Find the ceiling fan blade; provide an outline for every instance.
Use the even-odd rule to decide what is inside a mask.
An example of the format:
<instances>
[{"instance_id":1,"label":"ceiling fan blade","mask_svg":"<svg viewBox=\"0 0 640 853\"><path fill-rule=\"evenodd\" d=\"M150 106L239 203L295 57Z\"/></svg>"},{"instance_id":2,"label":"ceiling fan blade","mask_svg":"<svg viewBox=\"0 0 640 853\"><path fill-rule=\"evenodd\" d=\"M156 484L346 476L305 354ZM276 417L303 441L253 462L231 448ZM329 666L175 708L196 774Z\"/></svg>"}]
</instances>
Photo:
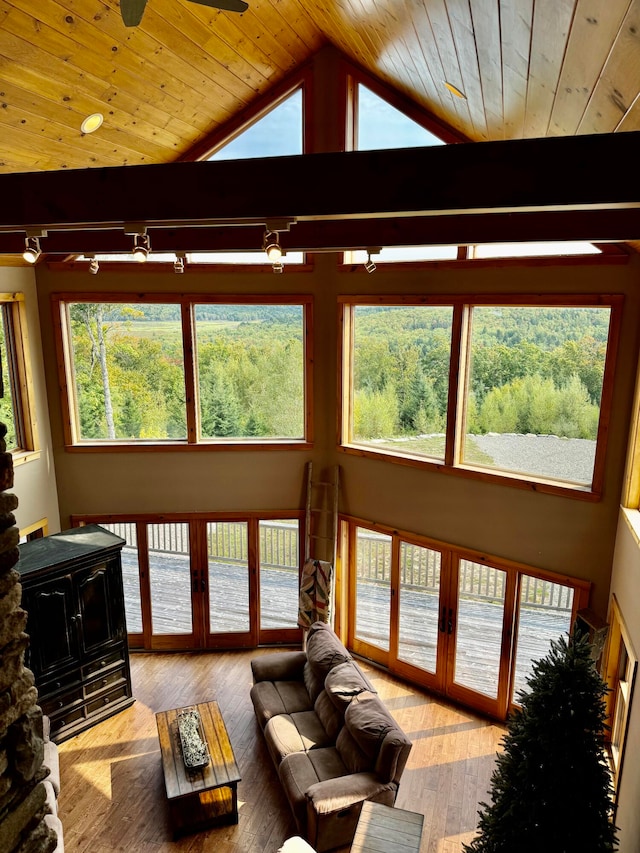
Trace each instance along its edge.
<instances>
[{"instance_id":1,"label":"ceiling fan blade","mask_svg":"<svg viewBox=\"0 0 640 853\"><path fill-rule=\"evenodd\" d=\"M194 2L211 7L227 11L238 12L244 12L248 7L248 3L244 2L244 0L191 0Z\"/></svg>"},{"instance_id":2,"label":"ceiling fan blade","mask_svg":"<svg viewBox=\"0 0 640 853\"><path fill-rule=\"evenodd\" d=\"M147 0L120 0L120 9L123 22L128 27L137 26L140 22L143 15Z\"/></svg>"}]
</instances>

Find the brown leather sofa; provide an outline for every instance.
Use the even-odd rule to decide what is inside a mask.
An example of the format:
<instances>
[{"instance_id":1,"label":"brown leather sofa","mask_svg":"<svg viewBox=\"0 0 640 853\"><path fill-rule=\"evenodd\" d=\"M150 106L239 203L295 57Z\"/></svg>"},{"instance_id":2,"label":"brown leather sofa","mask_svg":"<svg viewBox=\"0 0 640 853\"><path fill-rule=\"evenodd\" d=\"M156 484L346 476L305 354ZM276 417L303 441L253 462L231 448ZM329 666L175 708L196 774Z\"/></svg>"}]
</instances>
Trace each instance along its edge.
<instances>
[{"instance_id":1,"label":"brown leather sofa","mask_svg":"<svg viewBox=\"0 0 640 853\"><path fill-rule=\"evenodd\" d=\"M250 691L255 713L300 833L319 853L351 844L363 801L369 800L393 806L412 744L395 721L363 672L329 626L317 621L308 631L305 651L278 652L253 659L251 663L254 683Z\"/></svg>"}]
</instances>

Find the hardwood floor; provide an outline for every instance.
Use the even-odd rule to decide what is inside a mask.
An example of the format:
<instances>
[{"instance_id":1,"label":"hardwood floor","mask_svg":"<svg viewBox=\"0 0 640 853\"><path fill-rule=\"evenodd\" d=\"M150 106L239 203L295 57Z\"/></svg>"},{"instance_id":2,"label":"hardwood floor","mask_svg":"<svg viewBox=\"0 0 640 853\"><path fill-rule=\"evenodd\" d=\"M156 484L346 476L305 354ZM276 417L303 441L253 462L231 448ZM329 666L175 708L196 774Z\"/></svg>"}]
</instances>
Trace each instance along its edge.
<instances>
[{"instance_id":1,"label":"hardwood floor","mask_svg":"<svg viewBox=\"0 0 640 853\"><path fill-rule=\"evenodd\" d=\"M297 831L254 715L249 692L252 683L250 661L253 656L273 653L272 648L247 651L192 654L134 653L131 658L134 706L59 745L61 788L59 804L66 853L165 853L274 853L285 839ZM426 815L421 853L460 853L462 843L470 841L476 828L478 803L486 798L495 756L505 729L468 711L451 706L360 661L390 710L414 744L403 776L396 806ZM214 699L219 703L242 776L238 786L239 824L222 827L173 840L168 821L155 712Z\"/></svg>"}]
</instances>

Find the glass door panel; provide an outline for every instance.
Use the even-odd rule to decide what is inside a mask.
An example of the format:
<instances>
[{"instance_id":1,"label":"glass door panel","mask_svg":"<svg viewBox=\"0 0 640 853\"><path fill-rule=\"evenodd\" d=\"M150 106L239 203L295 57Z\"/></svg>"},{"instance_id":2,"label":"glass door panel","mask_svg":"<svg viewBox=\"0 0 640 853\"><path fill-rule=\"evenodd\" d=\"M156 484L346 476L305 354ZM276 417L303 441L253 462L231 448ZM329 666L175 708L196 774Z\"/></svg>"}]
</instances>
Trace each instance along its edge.
<instances>
[{"instance_id":1,"label":"glass door panel","mask_svg":"<svg viewBox=\"0 0 640 853\"><path fill-rule=\"evenodd\" d=\"M143 628L140 582L136 522L126 522L106 523L100 522L101 526L124 539L126 543L123 547L121 555L123 587L125 603L125 613L127 634L142 634Z\"/></svg>"},{"instance_id":2,"label":"glass door panel","mask_svg":"<svg viewBox=\"0 0 640 853\"><path fill-rule=\"evenodd\" d=\"M207 522L207 547L209 590L209 625L208 629L210 633L231 633L248 632L250 628L249 593L248 538L248 526L246 522L222 522Z\"/></svg>"},{"instance_id":3,"label":"glass door panel","mask_svg":"<svg viewBox=\"0 0 640 853\"><path fill-rule=\"evenodd\" d=\"M457 624L453 624L451 608L446 614L448 634L456 630L454 680L456 684L494 699L498 698L505 597L507 576L505 572L496 568L464 559L459 560Z\"/></svg>"},{"instance_id":4,"label":"glass door panel","mask_svg":"<svg viewBox=\"0 0 640 853\"><path fill-rule=\"evenodd\" d=\"M534 662L546 656L550 649L550 641L569 634L571 629L574 595L574 590L568 586L528 575L522 575L520 581L519 610L516 655L513 682L512 701L518 702L518 692L527 688L526 680L532 672Z\"/></svg>"},{"instance_id":5,"label":"glass door panel","mask_svg":"<svg viewBox=\"0 0 640 853\"><path fill-rule=\"evenodd\" d=\"M259 525L260 604L260 629L298 629L297 621L298 615L300 550L299 520L295 519L283 519L281 520L260 520Z\"/></svg>"},{"instance_id":6,"label":"glass door panel","mask_svg":"<svg viewBox=\"0 0 640 853\"><path fill-rule=\"evenodd\" d=\"M403 541L400 544L400 566L398 652L398 659L435 675L437 663L439 628L441 557L440 552Z\"/></svg>"},{"instance_id":7,"label":"glass door panel","mask_svg":"<svg viewBox=\"0 0 640 853\"><path fill-rule=\"evenodd\" d=\"M391 561L392 551L392 536L359 527L356 530L355 618L354 635L355 639L388 652L390 647Z\"/></svg>"},{"instance_id":8,"label":"glass door panel","mask_svg":"<svg viewBox=\"0 0 640 853\"><path fill-rule=\"evenodd\" d=\"M193 628L189 531L189 524L180 522L168 522L148 525L148 554L151 597L152 632L154 636L161 635L193 635Z\"/></svg>"}]
</instances>

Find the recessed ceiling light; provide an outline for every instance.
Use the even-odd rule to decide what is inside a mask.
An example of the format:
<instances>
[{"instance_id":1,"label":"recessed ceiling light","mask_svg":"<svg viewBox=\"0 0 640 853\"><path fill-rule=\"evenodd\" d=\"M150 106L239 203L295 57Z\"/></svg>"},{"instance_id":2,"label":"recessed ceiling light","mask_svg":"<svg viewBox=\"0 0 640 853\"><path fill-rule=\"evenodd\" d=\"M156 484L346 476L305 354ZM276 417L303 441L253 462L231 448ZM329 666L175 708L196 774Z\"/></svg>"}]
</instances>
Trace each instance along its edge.
<instances>
[{"instance_id":1,"label":"recessed ceiling light","mask_svg":"<svg viewBox=\"0 0 640 853\"><path fill-rule=\"evenodd\" d=\"M462 91L452 84L444 80L445 87L454 95L462 99L466 99L466 95Z\"/></svg>"},{"instance_id":2,"label":"recessed ceiling light","mask_svg":"<svg viewBox=\"0 0 640 853\"><path fill-rule=\"evenodd\" d=\"M103 122L103 115L100 113L95 113L86 117L81 124L81 129L82 133L87 134L92 133L99 129Z\"/></svg>"}]
</instances>

